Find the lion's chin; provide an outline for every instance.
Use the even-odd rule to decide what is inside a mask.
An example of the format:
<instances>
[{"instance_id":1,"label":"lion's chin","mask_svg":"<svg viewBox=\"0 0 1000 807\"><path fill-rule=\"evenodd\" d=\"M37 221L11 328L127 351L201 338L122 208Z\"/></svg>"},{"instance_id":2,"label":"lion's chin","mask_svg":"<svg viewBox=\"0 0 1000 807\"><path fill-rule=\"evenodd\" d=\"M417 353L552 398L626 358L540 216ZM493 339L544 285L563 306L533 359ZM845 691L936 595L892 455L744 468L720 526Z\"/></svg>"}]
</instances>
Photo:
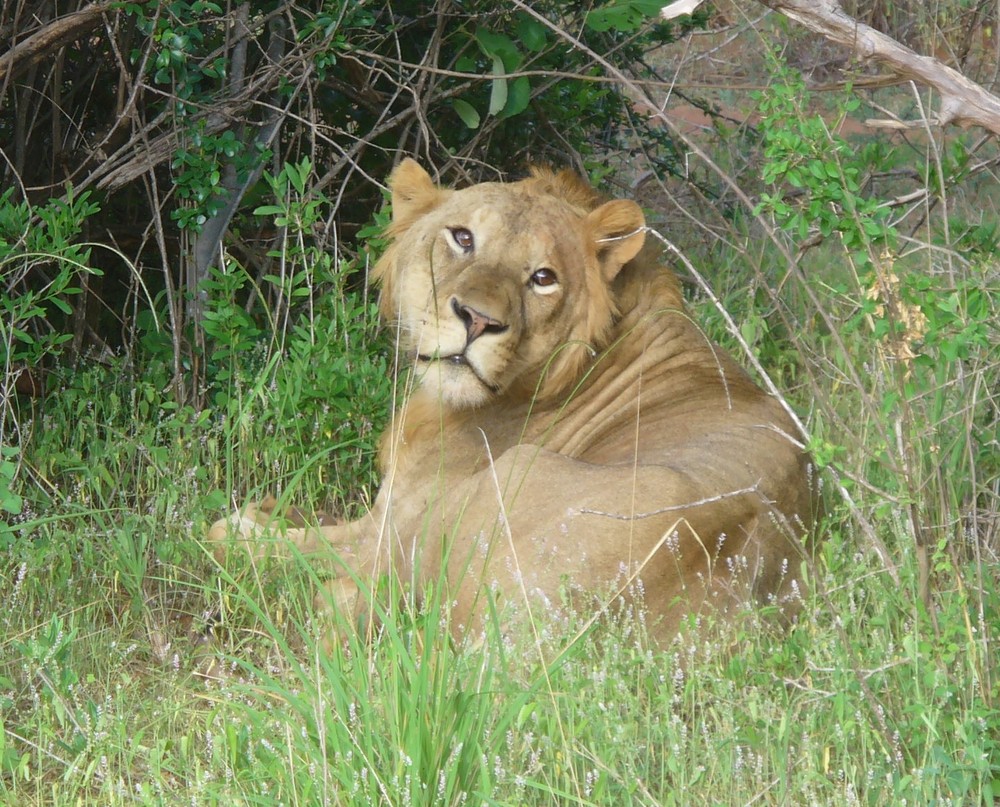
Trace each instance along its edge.
<instances>
[{"instance_id":1,"label":"lion's chin","mask_svg":"<svg viewBox=\"0 0 1000 807\"><path fill-rule=\"evenodd\" d=\"M421 388L455 409L472 408L486 404L499 393L499 388L485 380L467 360L450 357L446 359L430 359L419 356L416 367L418 380Z\"/></svg>"}]
</instances>

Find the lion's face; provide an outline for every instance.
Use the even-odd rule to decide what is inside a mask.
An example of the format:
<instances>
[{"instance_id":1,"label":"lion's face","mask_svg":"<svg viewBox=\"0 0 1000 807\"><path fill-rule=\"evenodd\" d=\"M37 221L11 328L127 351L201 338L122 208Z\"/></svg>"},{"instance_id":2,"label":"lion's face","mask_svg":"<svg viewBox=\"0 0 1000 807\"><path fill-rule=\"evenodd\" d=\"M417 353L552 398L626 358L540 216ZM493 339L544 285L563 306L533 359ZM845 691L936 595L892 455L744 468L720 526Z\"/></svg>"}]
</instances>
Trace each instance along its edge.
<instances>
[{"instance_id":1,"label":"lion's face","mask_svg":"<svg viewBox=\"0 0 1000 807\"><path fill-rule=\"evenodd\" d=\"M397 324L401 348L411 356L421 385L453 407L477 406L505 393L544 397L560 392L577 380L588 355L601 346L615 314L609 286L623 265L637 254L644 240L644 218L634 202L614 201L588 209L589 189L581 207L554 193L553 184L572 182L564 176L540 174L516 184L481 184L459 191L440 190L421 167L408 159L391 176L395 241L375 271L383 284L383 312L391 323Z\"/></svg>"}]
</instances>

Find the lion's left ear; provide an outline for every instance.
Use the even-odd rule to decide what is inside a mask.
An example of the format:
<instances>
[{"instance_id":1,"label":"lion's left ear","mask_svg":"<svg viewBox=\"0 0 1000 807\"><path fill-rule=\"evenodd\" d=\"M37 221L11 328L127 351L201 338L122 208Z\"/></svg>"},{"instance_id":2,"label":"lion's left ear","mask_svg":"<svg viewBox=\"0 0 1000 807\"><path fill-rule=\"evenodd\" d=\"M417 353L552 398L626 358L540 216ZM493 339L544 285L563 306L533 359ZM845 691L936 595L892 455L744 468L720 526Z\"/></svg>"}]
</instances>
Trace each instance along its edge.
<instances>
[{"instance_id":1,"label":"lion's left ear","mask_svg":"<svg viewBox=\"0 0 1000 807\"><path fill-rule=\"evenodd\" d=\"M645 240L645 219L642 210L635 202L627 200L614 200L606 203L590 212L585 219L585 224L595 248L606 281L610 282L627 262L633 259L640 252Z\"/></svg>"}]
</instances>

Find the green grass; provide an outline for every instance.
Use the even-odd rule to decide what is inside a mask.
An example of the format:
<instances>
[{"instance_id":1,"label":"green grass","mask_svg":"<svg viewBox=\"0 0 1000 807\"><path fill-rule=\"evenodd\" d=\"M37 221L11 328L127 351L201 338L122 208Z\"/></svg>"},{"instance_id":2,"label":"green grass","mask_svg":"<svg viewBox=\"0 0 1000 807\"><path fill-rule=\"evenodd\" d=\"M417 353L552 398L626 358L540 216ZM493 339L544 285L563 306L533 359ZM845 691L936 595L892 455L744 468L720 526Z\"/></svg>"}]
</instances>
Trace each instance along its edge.
<instances>
[{"instance_id":1,"label":"green grass","mask_svg":"<svg viewBox=\"0 0 1000 807\"><path fill-rule=\"evenodd\" d=\"M246 408L233 420L168 409L154 399L145 418L136 417L132 378L95 369L70 377L62 395L48 401L39 424L21 423L33 436L22 458L26 509L5 539L0 617L0 700L3 712L0 799L9 804L833 804L991 804L1000 790L1000 711L995 646L1000 628L1000 591L996 565L961 549L934 553L934 622L918 598L918 568L894 505L877 527L897 551L898 585L838 508L834 497L801 620L785 633L749 609L728 628L697 620L663 653L650 648L636 623L601 626L571 643L577 625L544 626L545 640L491 633L477 647L456 646L441 628L448 613L433 596L419 611L405 604L390 607L381 636L324 652L311 607L316 575L296 562L218 567L196 538L223 507L216 492L241 474L262 487L270 474L287 480L296 501L320 496L323 479L293 471L310 460L293 449L263 469L245 448L274 430Z\"/></svg>"}]
</instances>

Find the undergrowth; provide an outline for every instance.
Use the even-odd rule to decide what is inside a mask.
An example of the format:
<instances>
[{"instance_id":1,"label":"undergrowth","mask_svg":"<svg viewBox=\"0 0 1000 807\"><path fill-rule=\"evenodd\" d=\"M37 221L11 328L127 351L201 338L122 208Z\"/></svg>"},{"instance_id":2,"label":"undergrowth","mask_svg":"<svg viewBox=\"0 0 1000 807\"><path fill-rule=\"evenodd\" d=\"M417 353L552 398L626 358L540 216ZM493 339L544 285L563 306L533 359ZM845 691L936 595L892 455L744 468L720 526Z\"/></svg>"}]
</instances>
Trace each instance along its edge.
<instances>
[{"instance_id":1,"label":"undergrowth","mask_svg":"<svg viewBox=\"0 0 1000 807\"><path fill-rule=\"evenodd\" d=\"M670 647L655 650L634 622L536 640L493 623L477 645L449 639L447 606L433 592L418 608L405 594L389 598L381 634L326 649L312 607L318 572L300 561L218 564L198 539L219 514L270 491L342 512L363 506L372 489L374 444L395 394L395 363L357 278L364 267L312 246L309 235L325 211L307 191L312 166L290 165L268 182L274 199L257 212L279 220L287 235L263 286L233 258L207 281L205 407L178 404L171 392L172 337L162 316L145 319L136 351L58 371L59 383L44 401L5 405L0 478L0 570L0 796L10 804L934 804L991 805L1000 795L1000 718L998 538L998 272L987 232L929 215L911 227L912 210L881 204L859 178L874 158L839 141L810 116L793 74L761 101L767 192L757 213L772 230L785 246L818 237L776 297L772 249L728 255L719 295L739 325L734 335L702 299L695 304L710 331L740 351L738 336L790 394L808 429L826 505L802 616L784 633L749 608L726 627L694 618ZM934 187L940 195L962 180L959 159ZM5 261L36 260L6 244ZM26 329L2 331L9 348ZM26 302L14 316L37 316Z\"/></svg>"}]
</instances>

